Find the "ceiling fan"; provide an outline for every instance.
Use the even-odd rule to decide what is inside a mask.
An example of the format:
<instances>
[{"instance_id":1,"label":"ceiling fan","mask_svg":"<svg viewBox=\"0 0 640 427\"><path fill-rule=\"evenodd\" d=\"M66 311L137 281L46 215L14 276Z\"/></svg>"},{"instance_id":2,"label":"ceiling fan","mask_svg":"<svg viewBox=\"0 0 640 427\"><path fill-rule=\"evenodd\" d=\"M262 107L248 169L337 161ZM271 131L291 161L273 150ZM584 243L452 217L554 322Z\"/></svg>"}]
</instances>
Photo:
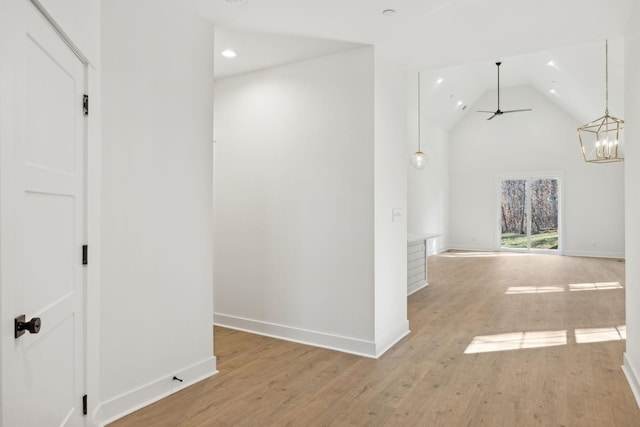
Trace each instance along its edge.
<instances>
[{"instance_id":1,"label":"ceiling fan","mask_svg":"<svg viewBox=\"0 0 640 427\"><path fill-rule=\"evenodd\" d=\"M490 111L478 110L478 112L487 113L493 114L486 120L491 120L495 117L507 113L520 112L527 111L531 111L531 109L524 109L510 110L504 111L500 110L500 68L501 62L496 62L497 67L497 78L498 84L497 88L498 98L498 106L496 111Z\"/></svg>"}]
</instances>

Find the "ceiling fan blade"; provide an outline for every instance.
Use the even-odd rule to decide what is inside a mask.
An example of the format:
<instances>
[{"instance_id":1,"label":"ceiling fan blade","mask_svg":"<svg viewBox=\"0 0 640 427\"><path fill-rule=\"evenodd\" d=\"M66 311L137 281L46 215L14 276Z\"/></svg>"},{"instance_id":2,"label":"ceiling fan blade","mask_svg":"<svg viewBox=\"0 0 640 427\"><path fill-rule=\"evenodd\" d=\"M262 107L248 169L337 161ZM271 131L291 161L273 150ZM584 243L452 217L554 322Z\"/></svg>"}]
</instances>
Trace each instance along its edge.
<instances>
[{"instance_id":1,"label":"ceiling fan blade","mask_svg":"<svg viewBox=\"0 0 640 427\"><path fill-rule=\"evenodd\" d=\"M516 110L511 110L503 111L503 113L521 112L528 111L532 111L532 109L520 109Z\"/></svg>"},{"instance_id":2,"label":"ceiling fan blade","mask_svg":"<svg viewBox=\"0 0 640 427\"><path fill-rule=\"evenodd\" d=\"M493 114L486 120L492 120L495 116L504 114L505 113L521 112L528 111L532 111L532 109L522 109L502 111L500 109L500 70L501 62L496 62L497 70L497 95L498 109L495 111L477 110L477 112L488 113Z\"/></svg>"}]
</instances>

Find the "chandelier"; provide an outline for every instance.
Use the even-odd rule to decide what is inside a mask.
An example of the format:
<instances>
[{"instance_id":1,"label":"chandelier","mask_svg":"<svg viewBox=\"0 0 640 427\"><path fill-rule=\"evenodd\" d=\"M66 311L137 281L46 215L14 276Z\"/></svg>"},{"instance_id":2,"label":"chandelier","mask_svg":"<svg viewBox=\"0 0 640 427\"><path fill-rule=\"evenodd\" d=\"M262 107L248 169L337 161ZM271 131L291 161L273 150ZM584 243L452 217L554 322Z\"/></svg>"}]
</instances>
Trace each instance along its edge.
<instances>
[{"instance_id":1,"label":"chandelier","mask_svg":"<svg viewBox=\"0 0 640 427\"><path fill-rule=\"evenodd\" d=\"M594 163L599 163L620 162L624 160L624 155L621 142L621 132L623 128L624 121L613 116L609 115L608 104L608 41L607 39L605 46L605 115L578 128L578 135L583 155L585 162Z\"/></svg>"}]
</instances>

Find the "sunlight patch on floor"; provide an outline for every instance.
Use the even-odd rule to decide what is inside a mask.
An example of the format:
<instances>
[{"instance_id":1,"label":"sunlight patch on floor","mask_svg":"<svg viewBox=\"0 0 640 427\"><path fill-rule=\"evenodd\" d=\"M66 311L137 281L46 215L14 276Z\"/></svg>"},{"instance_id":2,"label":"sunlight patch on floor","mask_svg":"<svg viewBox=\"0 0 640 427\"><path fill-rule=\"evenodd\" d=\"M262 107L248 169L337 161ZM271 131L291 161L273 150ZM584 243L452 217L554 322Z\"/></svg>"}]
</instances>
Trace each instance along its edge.
<instances>
[{"instance_id":1,"label":"sunlight patch on floor","mask_svg":"<svg viewBox=\"0 0 640 427\"><path fill-rule=\"evenodd\" d=\"M475 258L498 257L503 257L524 256L529 255L528 253L518 252L446 252L438 255L442 257L457 258Z\"/></svg>"},{"instance_id":2,"label":"sunlight patch on floor","mask_svg":"<svg viewBox=\"0 0 640 427\"><path fill-rule=\"evenodd\" d=\"M569 285L569 291L577 291L600 290L623 289L623 286L618 282L605 282L603 283L594 283L572 284Z\"/></svg>"},{"instance_id":3,"label":"sunlight patch on floor","mask_svg":"<svg viewBox=\"0 0 640 427\"><path fill-rule=\"evenodd\" d=\"M563 345L567 344L567 330L561 330L559 331L538 331L518 332L475 337L463 353L467 354L512 350L536 348Z\"/></svg>"},{"instance_id":4,"label":"sunlight patch on floor","mask_svg":"<svg viewBox=\"0 0 640 427\"><path fill-rule=\"evenodd\" d=\"M536 348L556 346L564 345L568 344L568 336L570 332L567 330L561 330L557 331L527 331L481 336L476 336L463 352L467 354L481 353ZM626 325L621 326L597 328L578 328L573 331L576 344L582 344L612 341L626 340Z\"/></svg>"},{"instance_id":5,"label":"sunlight patch on floor","mask_svg":"<svg viewBox=\"0 0 640 427\"><path fill-rule=\"evenodd\" d=\"M626 325L606 328L599 328L577 329L575 331L575 335L576 343L580 344L583 343L590 343L611 341L624 340L626 339Z\"/></svg>"},{"instance_id":6,"label":"sunlight patch on floor","mask_svg":"<svg viewBox=\"0 0 640 427\"><path fill-rule=\"evenodd\" d=\"M542 286L538 287L534 286L521 286L519 287L509 287L505 292L506 295L531 294L562 292L566 291L565 286ZM585 291L604 290L623 289L623 286L618 282L604 282L600 283L568 284L569 291Z\"/></svg>"},{"instance_id":7,"label":"sunlight patch on floor","mask_svg":"<svg viewBox=\"0 0 640 427\"><path fill-rule=\"evenodd\" d=\"M565 290L563 286L543 286L539 287L533 286L526 286L522 287L509 287L505 293L506 295L529 294L545 293L564 292Z\"/></svg>"}]
</instances>

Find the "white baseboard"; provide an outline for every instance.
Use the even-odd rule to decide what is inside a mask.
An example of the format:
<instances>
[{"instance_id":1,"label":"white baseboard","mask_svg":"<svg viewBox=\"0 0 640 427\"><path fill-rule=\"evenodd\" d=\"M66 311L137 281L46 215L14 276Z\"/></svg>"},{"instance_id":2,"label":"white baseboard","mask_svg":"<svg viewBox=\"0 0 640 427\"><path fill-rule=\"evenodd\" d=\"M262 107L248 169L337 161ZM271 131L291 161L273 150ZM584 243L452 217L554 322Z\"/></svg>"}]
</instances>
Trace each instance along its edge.
<instances>
[{"instance_id":1,"label":"white baseboard","mask_svg":"<svg viewBox=\"0 0 640 427\"><path fill-rule=\"evenodd\" d=\"M603 258L624 259L626 254L622 253L602 252L594 251L564 251L564 255L568 256L583 257Z\"/></svg>"},{"instance_id":2,"label":"white baseboard","mask_svg":"<svg viewBox=\"0 0 640 427\"><path fill-rule=\"evenodd\" d=\"M423 288L427 286L428 286L428 282L424 281L426 282L419 284L415 284L408 288L408 291L407 296L409 296Z\"/></svg>"},{"instance_id":3,"label":"white baseboard","mask_svg":"<svg viewBox=\"0 0 640 427\"><path fill-rule=\"evenodd\" d=\"M250 319L217 313L214 316L214 324L223 327L294 342L343 352L371 358L377 358L376 346L375 342L330 334Z\"/></svg>"},{"instance_id":4,"label":"white baseboard","mask_svg":"<svg viewBox=\"0 0 640 427\"><path fill-rule=\"evenodd\" d=\"M566 251L562 254L566 256L585 257L604 258L621 259L625 259L625 254L616 252L590 251L582 251L578 250ZM453 251L469 251L492 252L500 251L499 249L473 245L457 244L452 244L446 249ZM521 253L528 253L524 249Z\"/></svg>"},{"instance_id":5,"label":"white baseboard","mask_svg":"<svg viewBox=\"0 0 640 427\"><path fill-rule=\"evenodd\" d=\"M449 250L447 246L440 246L442 247L437 247L435 252L432 254L428 254L429 256L434 255L435 255L446 252Z\"/></svg>"},{"instance_id":6,"label":"white baseboard","mask_svg":"<svg viewBox=\"0 0 640 427\"><path fill-rule=\"evenodd\" d=\"M628 357L626 352L624 355L624 361L622 367L622 369L625 375L638 405L640 408L640 379L638 376L638 372L633 365L630 359Z\"/></svg>"},{"instance_id":7,"label":"white baseboard","mask_svg":"<svg viewBox=\"0 0 640 427\"><path fill-rule=\"evenodd\" d=\"M384 354L388 350L392 347L399 341L410 333L408 320L404 320L406 321L401 322L394 328L382 336L376 339L376 358L378 358Z\"/></svg>"},{"instance_id":8,"label":"white baseboard","mask_svg":"<svg viewBox=\"0 0 640 427\"><path fill-rule=\"evenodd\" d=\"M187 367L171 373L138 388L122 394L105 402L101 402L93 414L94 425L102 427L137 410L149 405L159 400L187 387L207 378L217 373L215 356L211 357ZM172 379L174 375L184 381L181 382Z\"/></svg>"},{"instance_id":9,"label":"white baseboard","mask_svg":"<svg viewBox=\"0 0 640 427\"><path fill-rule=\"evenodd\" d=\"M488 247L477 245L454 244L452 244L448 246L447 250L454 251L469 251L488 252L492 252L496 251L496 249L492 247Z\"/></svg>"}]
</instances>

